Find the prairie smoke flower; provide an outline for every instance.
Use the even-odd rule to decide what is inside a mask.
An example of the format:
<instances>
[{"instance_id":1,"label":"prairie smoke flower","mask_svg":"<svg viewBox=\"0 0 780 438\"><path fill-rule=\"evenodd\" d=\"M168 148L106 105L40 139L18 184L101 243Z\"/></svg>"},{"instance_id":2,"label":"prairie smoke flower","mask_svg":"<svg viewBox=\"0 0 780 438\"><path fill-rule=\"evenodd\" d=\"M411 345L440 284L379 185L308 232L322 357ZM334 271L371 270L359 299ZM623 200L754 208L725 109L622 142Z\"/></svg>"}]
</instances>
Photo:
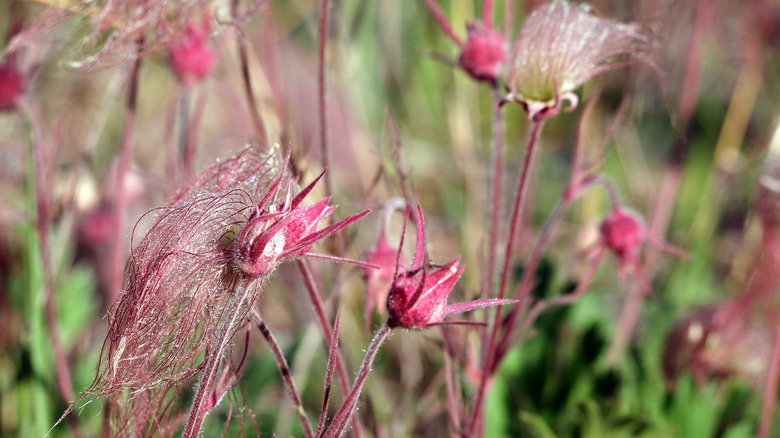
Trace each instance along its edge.
<instances>
[{"instance_id":1,"label":"prairie smoke flower","mask_svg":"<svg viewBox=\"0 0 780 438\"><path fill-rule=\"evenodd\" d=\"M16 106L17 99L22 96L25 90L25 80L22 74L13 66L9 64L0 64L0 111L4 111L13 110Z\"/></svg>"},{"instance_id":2,"label":"prairie smoke flower","mask_svg":"<svg viewBox=\"0 0 780 438\"><path fill-rule=\"evenodd\" d=\"M467 25L468 38L461 48L462 50L459 60L459 64L470 76L479 81L495 82L500 75L507 58L507 42L501 33L485 26L480 21L473 21Z\"/></svg>"},{"instance_id":3,"label":"prairie smoke flower","mask_svg":"<svg viewBox=\"0 0 780 438\"><path fill-rule=\"evenodd\" d=\"M579 100L573 92L589 79L601 73L624 65L632 55L646 60L645 54L650 46L649 38L634 24L626 24L592 15L588 6L559 0L554 0L533 11L515 40L510 81L511 92L506 100L518 102L524 106L531 119L554 116L560 112L564 101L569 101L569 109L575 109Z\"/></svg>"},{"instance_id":4,"label":"prairie smoke flower","mask_svg":"<svg viewBox=\"0 0 780 438\"><path fill-rule=\"evenodd\" d=\"M631 269L645 291L649 293L651 289L649 282L641 271L640 254L643 245L647 243L663 251L684 258L688 256L686 252L650 234L644 221L640 215L632 210L622 207L615 207L602 223L600 229L603 246L613 251L618 258L621 276L625 276L626 272Z\"/></svg>"},{"instance_id":5,"label":"prairie smoke flower","mask_svg":"<svg viewBox=\"0 0 780 438\"><path fill-rule=\"evenodd\" d=\"M275 154L262 155L250 147L235 157L209 169L175 198L171 205L150 211L159 217L132 252L126 268L127 282L123 294L110 313L109 330L102 353L102 368L93 386L83 397L109 395L115 407L111 410L113 427L119 434L142 431L150 433L164 429L175 412L171 412L171 397L176 399L189 381L203 368L208 353L218 344L227 342L244 323L246 315L257 302L265 279L283 259L306 255L316 241L332 234L367 213L361 213L317 231L319 221L333 211L327 199L312 206L300 205L316 181L292 198L293 182ZM222 394L214 394L215 404ZM282 185L287 190L280 195Z\"/></svg>"},{"instance_id":6,"label":"prairie smoke flower","mask_svg":"<svg viewBox=\"0 0 780 438\"><path fill-rule=\"evenodd\" d=\"M411 269L396 274L389 292L386 305L389 316L387 324L390 328L402 327L409 329L422 329L432 326L445 323L444 319L448 314L464 312L482 307L514 303L514 300L482 300L446 305L447 297L461 276L465 267L459 264L459 257L442 266L436 266L429 263L425 246L425 226L422 211L418 204L417 231L417 239L414 257Z\"/></svg>"},{"instance_id":7,"label":"prairie smoke flower","mask_svg":"<svg viewBox=\"0 0 780 438\"><path fill-rule=\"evenodd\" d=\"M177 76L185 85L190 86L208 76L216 63L216 57L214 51L209 42L210 25L209 21L210 17L208 13L204 13L201 23L191 22L178 37L173 39L168 48L170 57L170 64Z\"/></svg>"},{"instance_id":8,"label":"prairie smoke flower","mask_svg":"<svg viewBox=\"0 0 780 438\"><path fill-rule=\"evenodd\" d=\"M667 337L665 350L663 354L663 369L668 383L672 388L681 373L690 372L698 384L705 384L709 378L721 379L733 376L741 377L757 388L765 387L771 357L773 340L771 330L760 315L749 314L744 300L736 299L700 308L678 322Z\"/></svg>"}]
</instances>

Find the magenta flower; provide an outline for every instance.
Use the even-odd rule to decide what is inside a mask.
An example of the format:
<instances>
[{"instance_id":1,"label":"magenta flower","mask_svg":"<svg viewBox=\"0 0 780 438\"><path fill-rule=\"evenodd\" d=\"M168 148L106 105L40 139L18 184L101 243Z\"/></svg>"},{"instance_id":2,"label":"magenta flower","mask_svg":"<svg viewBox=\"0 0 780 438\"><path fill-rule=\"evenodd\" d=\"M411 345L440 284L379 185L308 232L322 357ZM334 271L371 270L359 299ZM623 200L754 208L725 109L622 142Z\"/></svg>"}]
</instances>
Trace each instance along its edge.
<instances>
[{"instance_id":1,"label":"magenta flower","mask_svg":"<svg viewBox=\"0 0 780 438\"><path fill-rule=\"evenodd\" d=\"M209 21L210 17L209 13L204 13L201 23L193 22L186 26L178 37L173 39L168 48L170 57L170 64L177 76L185 85L190 86L208 76L211 72L216 62L216 57L214 51L209 42L210 25Z\"/></svg>"},{"instance_id":2,"label":"magenta flower","mask_svg":"<svg viewBox=\"0 0 780 438\"><path fill-rule=\"evenodd\" d=\"M108 335L104 344L101 369L93 386L83 397L108 395L112 403L112 429L121 435L129 428L141 434L158 434L176 414L170 408L183 389L203 368L210 353L227 345L259 298L264 281L283 260L309 254L315 242L332 234L366 214L361 213L319 230L319 222L334 211L327 199L310 206L301 205L304 197L310 192L317 180L293 197L293 182L285 165L274 154L264 155L249 147L237 156L205 171L191 186L180 193L169 206L153 210L146 215L156 215L157 219L132 252L126 270L127 280L123 294L110 313ZM213 407L229 387L218 386L213 395ZM282 186L287 187L283 196L279 193Z\"/></svg>"},{"instance_id":3,"label":"magenta flower","mask_svg":"<svg viewBox=\"0 0 780 438\"><path fill-rule=\"evenodd\" d=\"M391 328L401 327L416 330L444 323L444 319L448 314L464 312L482 307L514 303L514 300L483 300L447 305L447 297L461 276L465 267L459 264L459 257L442 266L435 266L428 263L425 245L425 226L422 211L418 204L417 231L417 243L411 269L396 274L389 292L386 305L389 316L387 325Z\"/></svg>"},{"instance_id":4,"label":"magenta flower","mask_svg":"<svg viewBox=\"0 0 780 438\"><path fill-rule=\"evenodd\" d=\"M560 0L554 0L536 9L527 20L514 43L510 82L511 92L507 99L522 104L531 118L554 116L560 112L564 101L569 101L569 109L575 109L579 100L573 92L592 77L602 72L622 66L635 57L646 60L645 54L650 46L650 39L641 32L637 25L622 23L593 15L588 6Z\"/></svg>"},{"instance_id":5,"label":"magenta flower","mask_svg":"<svg viewBox=\"0 0 780 438\"><path fill-rule=\"evenodd\" d=\"M17 100L22 96L25 91L25 80L23 75L13 66L9 64L0 64L0 111L7 111L15 109Z\"/></svg>"}]
</instances>

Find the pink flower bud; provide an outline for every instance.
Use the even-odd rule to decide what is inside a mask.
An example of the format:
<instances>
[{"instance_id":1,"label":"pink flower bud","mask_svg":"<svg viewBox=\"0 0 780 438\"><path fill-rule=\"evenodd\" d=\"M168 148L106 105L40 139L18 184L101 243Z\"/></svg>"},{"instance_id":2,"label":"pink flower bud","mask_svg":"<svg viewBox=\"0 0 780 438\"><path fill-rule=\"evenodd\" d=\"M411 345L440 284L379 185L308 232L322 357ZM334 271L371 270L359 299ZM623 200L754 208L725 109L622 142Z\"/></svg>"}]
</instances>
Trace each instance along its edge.
<instances>
[{"instance_id":1,"label":"pink flower bud","mask_svg":"<svg viewBox=\"0 0 780 438\"><path fill-rule=\"evenodd\" d=\"M480 300L447 305L447 297L461 276L465 268L459 265L459 257L442 266L436 266L428 263L425 248L425 232L424 217L418 204L417 231L417 243L411 269L398 273L393 280L388 296L386 305L389 316L387 324L390 328L402 327L409 329L422 329L435 325L445 323L444 319L448 314L463 312L482 307L515 303L515 300Z\"/></svg>"},{"instance_id":2,"label":"pink flower bud","mask_svg":"<svg viewBox=\"0 0 780 438\"><path fill-rule=\"evenodd\" d=\"M175 73L182 82L189 86L203 79L209 75L216 62L216 57L209 41L209 34L210 28L208 14L204 14L202 24L192 23L187 26L182 34L169 45L170 63Z\"/></svg>"},{"instance_id":3,"label":"pink flower bud","mask_svg":"<svg viewBox=\"0 0 780 438\"><path fill-rule=\"evenodd\" d=\"M467 24L468 37L463 47L459 62L461 67L476 80L495 81L500 74L507 57L507 44L502 34L492 29L486 28L478 20Z\"/></svg>"},{"instance_id":4,"label":"pink flower bud","mask_svg":"<svg viewBox=\"0 0 780 438\"><path fill-rule=\"evenodd\" d=\"M13 110L16 106L16 101L25 92L25 80L21 73L14 67L8 64L0 64L0 111L4 111Z\"/></svg>"},{"instance_id":5,"label":"pink flower bud","mask_svg":"<svg viewBox=\"0 0 780 438\"><path fill-rule=\"evenodd\" d=\"M389 292L387 302L387 310L389 314L388 324L392 327L403 327L409 329L421 329L442 322L446 313L446 303L448 294L463 273L464 266L458 266L459 257L441 267L435 268L431 265L412 271L407 271L398 275L395 279Z\"/></svg>"},{"instance_id":6,"label":"pink flower bud","mask_svg":"<svg viewBox=\"0 0 780 438\"><path fill-rule=\"evenodd\" d=\"M614 251L616 255L620 258L621 266L634 264L638 259L639 251L647 235L647 230L643 220L638 214L630 210L618 207L614 209L601 225L601 234L605 245Z\"/></svg>"}]
</instances>

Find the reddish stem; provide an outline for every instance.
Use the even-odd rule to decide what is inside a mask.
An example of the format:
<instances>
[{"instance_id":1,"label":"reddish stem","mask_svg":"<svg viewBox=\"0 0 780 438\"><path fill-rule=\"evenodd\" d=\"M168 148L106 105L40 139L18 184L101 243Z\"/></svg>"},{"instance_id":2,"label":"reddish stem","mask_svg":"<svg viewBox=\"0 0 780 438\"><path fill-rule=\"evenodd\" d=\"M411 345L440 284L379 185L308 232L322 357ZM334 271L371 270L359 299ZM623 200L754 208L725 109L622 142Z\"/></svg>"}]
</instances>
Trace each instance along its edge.
<instances>
[{"instance_id":1,"label":"reddish stem","mask_svg":"<svg viewBox=\"0 0 780 438\"><path fill-rule=\"evenodd\" d=\"M330 0L322 0L322 9L319 30L319 51L318 74L318 101L320 121L320 140L323 168L329 168L330 162L330 152L328 143L327 116L326 61L326 46L329 30L329 16ZM325 177L325 188L328 195L333 195L331 171Z\"/></svg>"},{"instance_id":2,"label":"reddish stem","mask_svg":"<svg viewBox=\"0 0 780 438\"><path fill-rule=\"evenodd\" d=\"M325 429L324 438L333 438L342 436L346 429L346 426L352 417L356 408L362 388L367 378L374 360L382 344L390 333L392 329L385 323L376 334L373 339L367 350L360 368L357 375L355 383L353 387L329 428Z\"/></svg>"},{"instance_id":3,"label":"reddish stem","mask_svg":"<svg viewBox=\"0 0 780 438\"><path fill-rule=\"evenodd\" d=\"M253 90L249 67L247 43L245 34L237 29L237 44L245 93L250 114L255 130L257 136L259 141L262 146L268 146L267 130L260 116L259 106L255 97ZM238 16L238 0L233 0L232 5L232 12L235 18Z\"/></svg>"},{"instance_id":4,"label":"reddish stem","mask_svg":"<svg viewBox=\"0 0 780 438\"><path fill-rule=\"evenodd\" d=\"M138 56L134 63L129 80L126 107L127 112L123 132L121 150L115 178L116 201L114 206L113 225L114 240L111 261L111 272L109 284L109 304L114 302L118 299L120 290L122 286L122 273L125 237L124 232L128 203L124 183L132 155L133 136L136 116L139 76L142 57ZM138 48L139 54L143 45L143 41L138 41Z\"/></svg>"},{"instance_id":5,"label":"reddish stem","mask_svg":"<svg viewBox=\"0 0 780 438\"><path fill-rule=\"evenodd\" d=\"M491 210L491 219L488 255L486 270L487 274L483 288L482 299L488 298L489 291L493 291L495 279L495 271L499 242L501 237L500 222L502 215L503 184L504 148L503 114L501 104L502 96L498 85L494 84L492 88L493 106L493 161L494 165L492 179L493 184Z\"/></svg>"},{"instance_id":6,"label":"reddish stem","mask_svg":"<svg viewBox=\"0 0 780 438\"><path fill-rule=\"evenodd\" d=\"M442 29L448 37L460 47L463 47L463 42L454 31L452 27L441 9L435 0L425 0L434 17Z\"/></svg>"},{"instance_id":7,"label":"reddish stem","mask_svg":"<svg viewBox=\"0 0 780 438\"><path fill-rule=\"evenodd\" d=\"M483 18L482 20L486 29L493 29L494 5L493 0L485 0L483 4L483 15L482 13Z\"/></svg>"},{"instance_id":8,"label":"reddish stem","mask_svg":"<svg viewBox=\"0 0 780 438\"><path fill-rule=\"evenodd\" d=\"M514 243L517 236L526 200L532 165L537 147L538 140L544 120L531 120L531 128L522 171L519 180L506 248L504 262L501 273L501 281L498 295L498 299L505 299L506 291L511 270L512 257L514 250ZM500 307L497 307L493 321L493 326L489 341L483 354L483 370L476 396L473 414L470 422L468 436L482 436L483 406L488 386L488 380L492 380L492 374L491 370L495 368L494 361L495 352L502 312Z\"/></svg>"},{"instance_id":9,"label":"reddish stem","mask_svg":"<svg viewBox=\"0 0 780 438\"><path fill-rule=\"evenodd\" d=\"M288 364L280 346L257 310L253 310L251 318L265 339L273 355L286 386L295 406L295 410L304 429L304 432L308 438L313 438L315 435L304 409L303 404Z\"/></svg>"},{"instance_id":10,"label":"reddish stem","mask_svg":"<svg viewBox=\"0 0 780 438\"><path fill-rule=\"evenodd\" d=\"M218 404L219 400L213 400L214 386L220 365L227 356L238 320L247 314L244 306L254 289L240 286L232 291L233 297L229 302L224 312L227 317L216 331L215 344L207 351L206 360L202 373L203 373L194 398L183 434L183 438L198 438L204 420L209 410ZM257 280L262 283L262 279ZM258 288L262 287L261 283Z\"/></svg>"},{"instance_id":11,"label":"reddish stem","mask_svg":"<svg viewBox=\"0 0 780 438\"><path fill-rule=\"evenodd\" d=\"M780 322L776 322L775 340L769 370L769 374L767 378L767 383L764 390L764 403L763 405L759 431L757 437L760 438L767 438L770 436L773 414L777 399L778 382L780 381Z\"/></svg>"},{"instance_id":12,"label":"reddish stem","mask_svg":"<svg viewBox=\"0 0 780 438\"><path fill-rule=\"evenodd\" d=\"M314 307L319 323L323 330L329 348L331 347L330 342L332 338L332 332L325 310L325 306L308 263L304 260L299 259L296 262L303 278L310 299ZM348 394L350 383L342 353L339 348L336 360L336 367L339 375L341 388L344 394ZM362 436L362 428L355 417L352 421L355 434L358 438Z\"/></svg>"}]
</instances>

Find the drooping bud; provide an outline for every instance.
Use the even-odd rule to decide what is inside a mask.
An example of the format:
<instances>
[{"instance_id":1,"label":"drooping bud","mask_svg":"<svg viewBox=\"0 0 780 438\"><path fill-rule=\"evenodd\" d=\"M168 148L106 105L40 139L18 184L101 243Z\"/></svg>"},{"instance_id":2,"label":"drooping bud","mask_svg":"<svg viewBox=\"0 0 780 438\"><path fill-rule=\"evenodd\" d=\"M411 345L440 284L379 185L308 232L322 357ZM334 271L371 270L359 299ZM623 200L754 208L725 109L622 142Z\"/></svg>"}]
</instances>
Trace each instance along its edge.
<instances>
[{"instance_id":1,"label":"drooping bud","mask_svg":"<svg viewBox=\"0 0 780 438\"><path fill-rule=\"evenodd\" d=\"M209 40L210 27L209 20L209 14L204 14L201 24L194 22L189 24L184 30L182 34L169 45L170 64L177 76L185 85L190 86L208 76L211 72L216 62L216 56Z\"/></svg>"},{"instance_id":2,"label":"drooping bud","mask_svg":"<svg viewBox=\"0 0 780 438\"><path fill-rule=\"evenodd\" d=\"M21 97L25 91L25 81L24 77L18 69L11 65L7 64L0 64L0 111L9 111L16 108L17 99Z\"/></svg>"},{"instance_id":3,"label":"drooping bud","mask_svg":"<svg viewBox=\"0 0 780 438\"><path fill-rule=\"evenodd\" d=\"M462 49L459 64L467 73L477 80L493 82L500 76L502 68L506 62L507 56L507 43L502 34L492 29L485 27L479 20L467 24L468 37Z\"/></svg>"},{"instance_id":4,"label":"drooping bud","mask_svg":"<svg viewBox=\"0 0 780 438\"><path fill-rule=\"evenodd\" d=\"M644 242L647 235L647 228L641 217L636 213L630 210L624 208L616 207L604 221L601 226L601 233L604 244L614 252L620 260L621 270L624 270L628 266L634 266L638 262L640 248Z\"/></svg>"},{"instance_id":5,"label":"drooping bud","mask_svg":"<svg viewBox=\"0 0 780 438\"><path fill-rule=\"evenodd\" d=\"M386 305L389 316L387 324L391 328L401 327L414 330L426 328L435 325L445 323L444 319L448 314L464 312L482 307L515 303L515 300L480 300L447 305L447 297L463 273L465 267L459 264L460 259L456 258L443 266L436 266L429 263L425 246L425 225L421 208L418 204L417 227L417 242L411 269L400 272L394 278L388 296Z\"/></svg>"}]
</instances>

